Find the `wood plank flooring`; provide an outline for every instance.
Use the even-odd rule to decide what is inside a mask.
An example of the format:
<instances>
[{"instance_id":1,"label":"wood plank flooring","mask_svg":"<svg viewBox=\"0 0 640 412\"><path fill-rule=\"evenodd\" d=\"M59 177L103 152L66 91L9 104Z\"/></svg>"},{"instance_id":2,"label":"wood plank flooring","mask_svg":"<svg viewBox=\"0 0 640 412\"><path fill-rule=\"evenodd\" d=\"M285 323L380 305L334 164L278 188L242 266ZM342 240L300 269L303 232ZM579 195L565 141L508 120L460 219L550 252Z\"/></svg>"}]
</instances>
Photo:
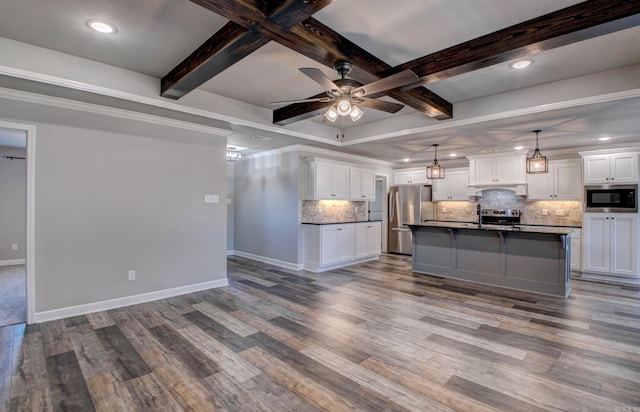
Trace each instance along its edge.
<instances>
[{"instance_id":1,"label":"wood plank flooring","mask_svg":"<svg viewBox=\"0 0 640 412\"><path fill-rule=\"evenodd\" d=\"M411 273L409 257L383 254L381 260L319 274L292 271L236 257L228 258L229 286L120 309L27 326L23 324L0 328L0 409L11 411L334 411L352 410L375 411L640 411L640 287L572 280L572 292L568 300L501 289Z\"/></svg>"}]
</instances>

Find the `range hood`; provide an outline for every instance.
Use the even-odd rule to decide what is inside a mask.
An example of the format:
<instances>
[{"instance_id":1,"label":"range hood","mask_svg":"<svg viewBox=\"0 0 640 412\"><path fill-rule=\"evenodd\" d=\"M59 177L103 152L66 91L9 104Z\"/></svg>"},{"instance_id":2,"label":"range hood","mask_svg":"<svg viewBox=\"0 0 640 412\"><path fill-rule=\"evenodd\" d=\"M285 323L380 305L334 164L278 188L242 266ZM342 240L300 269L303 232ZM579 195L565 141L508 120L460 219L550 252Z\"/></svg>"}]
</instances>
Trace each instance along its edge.
<instances>
[{"instance_id":1,"label":"range hood","mask_svg":"<svg viewBox=\"0 0 640 412\"><path fill-rule=\"evenodd\" d=\"M507 190L512 192L516 195L521 196L527 196L527 184L519 184L517 185L489 185L473 186L469 186L469 195L471 196L482 197L484 191L489 190Z\"/></svg>"}]
</instances>

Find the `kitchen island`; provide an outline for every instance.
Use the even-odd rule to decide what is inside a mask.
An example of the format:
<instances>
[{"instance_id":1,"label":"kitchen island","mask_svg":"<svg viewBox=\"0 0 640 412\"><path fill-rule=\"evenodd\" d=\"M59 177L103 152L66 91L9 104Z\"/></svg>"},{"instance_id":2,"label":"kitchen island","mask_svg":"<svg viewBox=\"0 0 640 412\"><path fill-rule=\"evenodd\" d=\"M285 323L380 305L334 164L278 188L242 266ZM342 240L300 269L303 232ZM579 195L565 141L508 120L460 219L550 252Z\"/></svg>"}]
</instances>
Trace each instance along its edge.
<instances>
[{"instance_id":1,"label":"kitchen island","mask_svg":"<svg viewBox=\"0 0 640 412\"><path fill-rule=\"evenodd\" d=\"M468 223L428 221L418 225L409 225L413 233L413 252L412 259L414 272L429 274L519 290L565 297L570 293L570 237L573 230L568 228L561 228L484 225L480 227L477 223Z\"/></svg>"}]
</instances>

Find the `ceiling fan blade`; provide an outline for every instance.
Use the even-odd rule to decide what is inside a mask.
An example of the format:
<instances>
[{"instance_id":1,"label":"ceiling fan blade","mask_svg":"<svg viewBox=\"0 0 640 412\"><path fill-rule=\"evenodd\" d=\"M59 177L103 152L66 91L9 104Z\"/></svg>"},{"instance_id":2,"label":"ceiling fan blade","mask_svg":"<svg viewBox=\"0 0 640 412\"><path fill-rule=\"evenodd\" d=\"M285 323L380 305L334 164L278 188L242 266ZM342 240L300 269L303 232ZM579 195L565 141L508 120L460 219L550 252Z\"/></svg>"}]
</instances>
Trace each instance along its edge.
<instances>
[{"instance_id":1,"label":"ceiling fan blade","mask_svg":"<svg viewBox=\"0 0 640 412\"><path fill-rule=\"evenodd\" d=\"M269 104L273 105L290 104L299 103L320 102L329 102L334 100L328 97L322 97L320 98L301 99L295 100L289 100L277 101L269 102Z\"/></svg>"},{"instance_id":2,"label":"ceiling fan blade","mask_svg":"<svg viewBox=\"0 0 640 412\"><path fill-rule=\"evenodd\" d=\"M364 97L365 98L358 98L357 103L363 106L383 111L390 113L395 113L402 109L404 105L396 103Z\"/></svg>"},{"instance_id":3,"label":"ceiling fan blade","mask_svg":"<svg viewBox=\"0 0 640 412\"><path fill-rule=\"evenodd\" d=\"M352 90L351 95L355 97L360 97L374 94L415 83L419 80L418 76L411 70L406 70L395 74L359 87Z\"/></svg>"},{"instance_id":4,"label":"ceiling fan blade","mask_svg":"<svg viewBox=\"0 0 640 412\"><path fill-rule=\"evenodd\" d=\"M315 68L299 68L300 71L319 84L326 90L337 96L341 96L343 93L339 86L337 85L330 79L320 70Z\"/></svg>"}]
</instances>

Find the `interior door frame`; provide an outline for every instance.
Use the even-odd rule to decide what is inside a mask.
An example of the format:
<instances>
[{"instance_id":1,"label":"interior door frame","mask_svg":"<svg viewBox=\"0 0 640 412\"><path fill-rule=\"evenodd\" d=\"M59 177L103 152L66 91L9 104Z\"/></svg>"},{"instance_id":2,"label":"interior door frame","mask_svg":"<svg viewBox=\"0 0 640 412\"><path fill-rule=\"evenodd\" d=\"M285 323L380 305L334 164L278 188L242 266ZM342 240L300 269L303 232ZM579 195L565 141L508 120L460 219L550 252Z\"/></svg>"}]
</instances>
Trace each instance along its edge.
<instances>
[{"instance_id":1,"label":"interior door frame","mask_svg":"<svg viewBox=\"0 0 640 412\"><path fill-rule=\"evenodd\" d=\"M29 324L34 322L35 318L35 256L35 159L36 137L36 125L17 123L0 120L0 128L19 130L26 132L26 229L26 240L25 244L26 254L25 264L26 272L26 322Z\"/></svg>"}]
</instances>

